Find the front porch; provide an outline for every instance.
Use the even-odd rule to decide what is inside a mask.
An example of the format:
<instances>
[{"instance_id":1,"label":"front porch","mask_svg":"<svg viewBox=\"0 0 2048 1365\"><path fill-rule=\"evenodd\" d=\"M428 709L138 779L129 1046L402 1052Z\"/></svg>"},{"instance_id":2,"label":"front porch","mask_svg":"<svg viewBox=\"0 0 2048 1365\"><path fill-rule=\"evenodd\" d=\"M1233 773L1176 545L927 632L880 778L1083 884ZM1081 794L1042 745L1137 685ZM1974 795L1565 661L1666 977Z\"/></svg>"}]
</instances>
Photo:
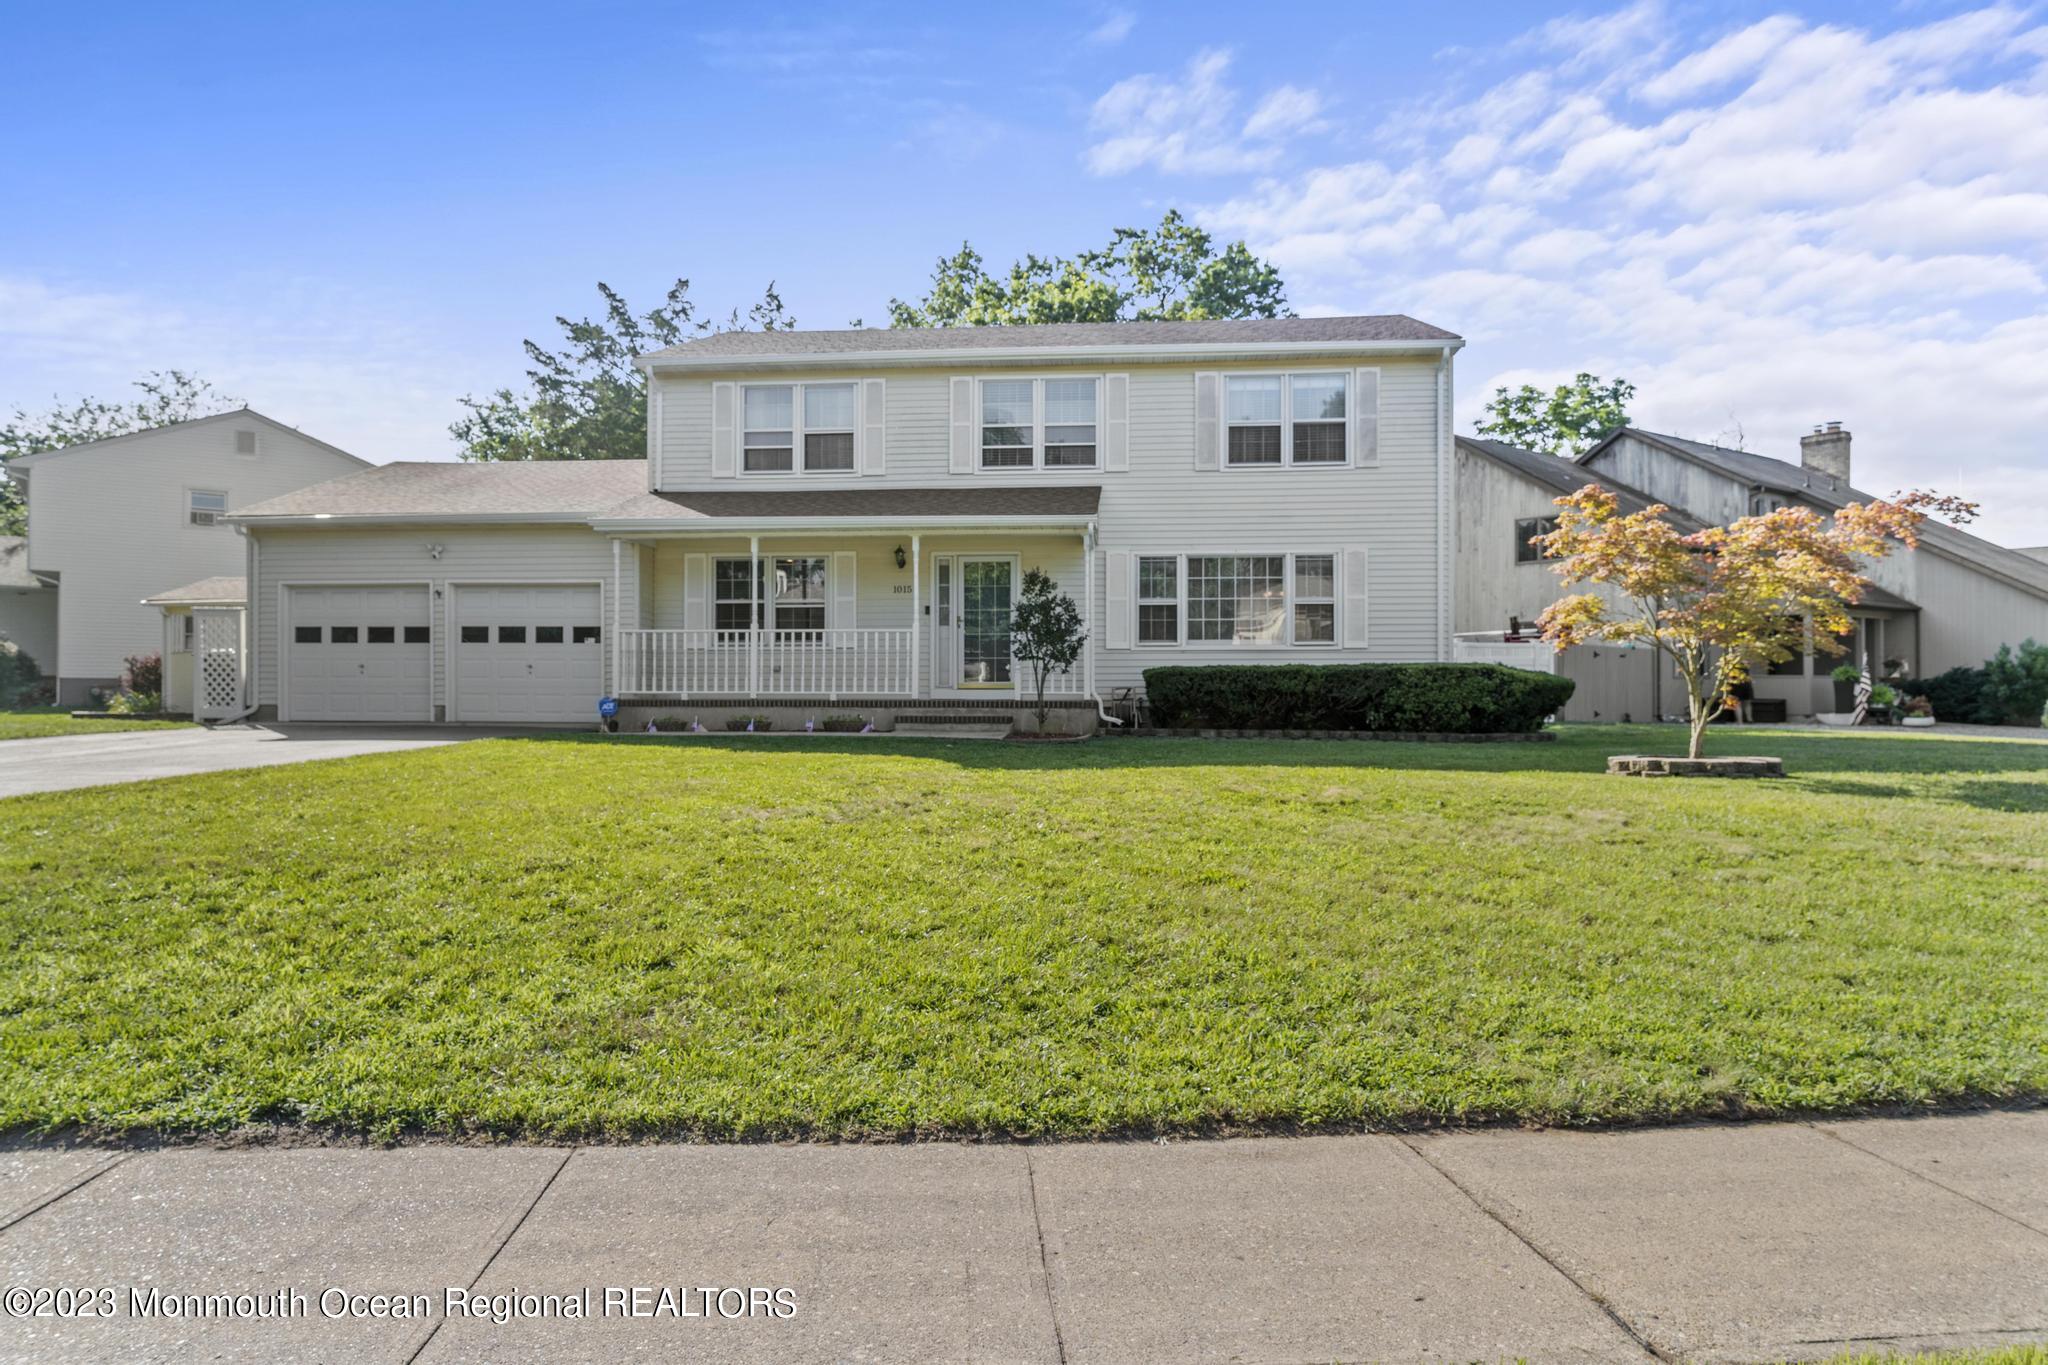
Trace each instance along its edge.
<instances>
[{"instance_id":1,"label":"front porch","mask_svg":"<svg viewBox=\"0 0 2048 1365\"><path fill-rule=\"evenodd\" d=\"M844 710L857 701L896 712L923 703L989 703L989 709L1016 709L1036 696L1035 674L1011 654L1009 625L1026 570L1041 569L1079 604L1092 644L1071 670L1048 680L1046 699L1094 704L1094 489L1086 489L1087 504L1063 515L925 517L817 516L810 500L789 500L802 519L760 515L783 501L767 494L751 500L750 516L695 518L681 524L602 527L614 537L616 619L612 624L612 693L634 712L681 702L706 707L811 702ZM975 490L991 503L991 495L1021 490Z\"/></svg>"}]
</instances>

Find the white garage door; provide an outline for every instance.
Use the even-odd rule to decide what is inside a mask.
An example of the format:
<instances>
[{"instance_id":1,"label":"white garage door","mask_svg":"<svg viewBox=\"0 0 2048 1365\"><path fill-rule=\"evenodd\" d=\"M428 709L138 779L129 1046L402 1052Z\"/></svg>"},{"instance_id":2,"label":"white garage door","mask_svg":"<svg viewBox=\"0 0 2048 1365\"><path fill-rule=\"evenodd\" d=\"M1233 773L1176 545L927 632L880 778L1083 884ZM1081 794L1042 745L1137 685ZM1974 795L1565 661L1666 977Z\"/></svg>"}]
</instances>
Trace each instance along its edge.
<instances>
[{"instance_id":1,"label":"white garage door","mask_svg":"<svg viewBox=\"0 0 2048 1365\"><path fill-rule=\"evenodd\" d=\"M431 720L431 637L428 593L424 587L327 587L290 589L286 716L294 720L416 721Z\"/></svg>"},{"instance_id":2,"label":"white garage door","mask_svg":"<svg viewBox=\"0 0 2048 1365\"><path fill-rule=\"evenodd\" d=\"M501 585L457 588L455 664L456 718L468 723L595 722L603 685L603 652L600 591L596 586Z\"/></svg>"}]
</instances>

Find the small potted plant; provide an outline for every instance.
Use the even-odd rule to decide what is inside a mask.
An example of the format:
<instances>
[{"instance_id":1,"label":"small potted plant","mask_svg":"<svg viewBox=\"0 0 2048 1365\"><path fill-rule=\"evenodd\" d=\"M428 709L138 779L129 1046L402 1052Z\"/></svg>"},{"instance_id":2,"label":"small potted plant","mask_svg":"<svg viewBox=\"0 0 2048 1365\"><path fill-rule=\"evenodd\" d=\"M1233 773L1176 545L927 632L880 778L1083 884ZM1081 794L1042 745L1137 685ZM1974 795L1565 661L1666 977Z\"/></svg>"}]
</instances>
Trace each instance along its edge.
<instances>
[{"instance_id":1,"label":"small potted plant","mask_svg":"<svg viewBox=\"0 0 2048 1365\"><path fill-rule=\"evenodd\" d=\"M1935 724L1936 719L1930 698L1922 695L1908 698L1904 704L1901 723L1907 727L1920 728L1929 728Z\"/></svg>"},{"instance_id":2,"label":"small potted plant","mask_svg":"<svg viewBox=\"0 0 2048 1365\"><path fill-rule=\"evenodd\" d=\"M1901 698L1897 690L1887 684L1879 683L1872 688L1866 718L1868 724L1888 724L1892 722Z\"/></svg>"}]
</instances>

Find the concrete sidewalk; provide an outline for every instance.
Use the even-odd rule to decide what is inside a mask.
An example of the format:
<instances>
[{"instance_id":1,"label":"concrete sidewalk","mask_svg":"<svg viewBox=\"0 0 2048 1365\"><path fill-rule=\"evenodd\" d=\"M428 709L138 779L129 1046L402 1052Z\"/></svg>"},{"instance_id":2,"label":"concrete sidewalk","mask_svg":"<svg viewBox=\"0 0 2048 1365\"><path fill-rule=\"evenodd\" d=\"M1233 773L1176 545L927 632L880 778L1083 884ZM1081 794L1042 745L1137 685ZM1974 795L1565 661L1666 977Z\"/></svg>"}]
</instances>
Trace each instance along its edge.
<instances>
[{"instance_id":1,"label":"concrete sidewalk","mask_svg":"<svg viewBox=\"0 0 2048 1365\"><path fill-rule=\"evenodd\" d=\"M108 1320L31 1317L0 1320L0 1355L15 1361L128 1359L465 1361L794 1360L1174 1361L1779 1359L2048 1339L2048 1110L1838 1123L1688 1127L1615 1134L1496 1132L1145 1144L316 1149L0 1152L0 1285L113 1290ZM305 1316L275 1321L135 1317L137 1294L275 1293L300 1293ZM592 1319L529 1315L494 1324L489 1296L551 1295L558 1315L587 1288ZM330 1287L370 1314L373 1293L427 1296L427 1319L321 1313ZM681 1316L628 1317L634 1286L657 1314L665 1286ZM484 1297L470 1314L446 1313L447 1287Z\"/></svg>"},{"instance_id":2,"label":"concrete sidewalk","mask_svg":"<svg viewBox=\"0 0 2048 1365\"><path fill-rule=\"evenodd\" d=\"M534 729L514 730L424 725L244 724L209 729L199 727L59 736L0 742L0 798L109 784L439 746L474 738L540 733Z\"/></svg>"}]
</instances>

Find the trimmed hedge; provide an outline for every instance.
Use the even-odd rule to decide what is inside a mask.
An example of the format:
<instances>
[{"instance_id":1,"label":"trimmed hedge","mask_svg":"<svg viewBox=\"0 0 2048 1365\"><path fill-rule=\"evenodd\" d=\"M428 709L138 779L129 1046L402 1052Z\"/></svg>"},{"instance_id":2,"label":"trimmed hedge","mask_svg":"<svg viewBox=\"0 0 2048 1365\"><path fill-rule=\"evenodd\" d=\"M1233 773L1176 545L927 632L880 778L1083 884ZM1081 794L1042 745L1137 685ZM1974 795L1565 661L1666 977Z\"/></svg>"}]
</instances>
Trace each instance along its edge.
<instances>
[{"instance_id":1,"label":"trimmed hedge","mask_svg":"<svg viewBox=\"0 0 2048 1365\"><path fill-rule=\"evenodd\" d=\"M1153 724L1163 728L1222 729L1302 729L1463 733L1534 732L1572 696L1576 684L1571 679L1493 664L1403 664L1263 665L1171 666L1144 670L1146 693Z\"/></svg>"}]
</instances>

